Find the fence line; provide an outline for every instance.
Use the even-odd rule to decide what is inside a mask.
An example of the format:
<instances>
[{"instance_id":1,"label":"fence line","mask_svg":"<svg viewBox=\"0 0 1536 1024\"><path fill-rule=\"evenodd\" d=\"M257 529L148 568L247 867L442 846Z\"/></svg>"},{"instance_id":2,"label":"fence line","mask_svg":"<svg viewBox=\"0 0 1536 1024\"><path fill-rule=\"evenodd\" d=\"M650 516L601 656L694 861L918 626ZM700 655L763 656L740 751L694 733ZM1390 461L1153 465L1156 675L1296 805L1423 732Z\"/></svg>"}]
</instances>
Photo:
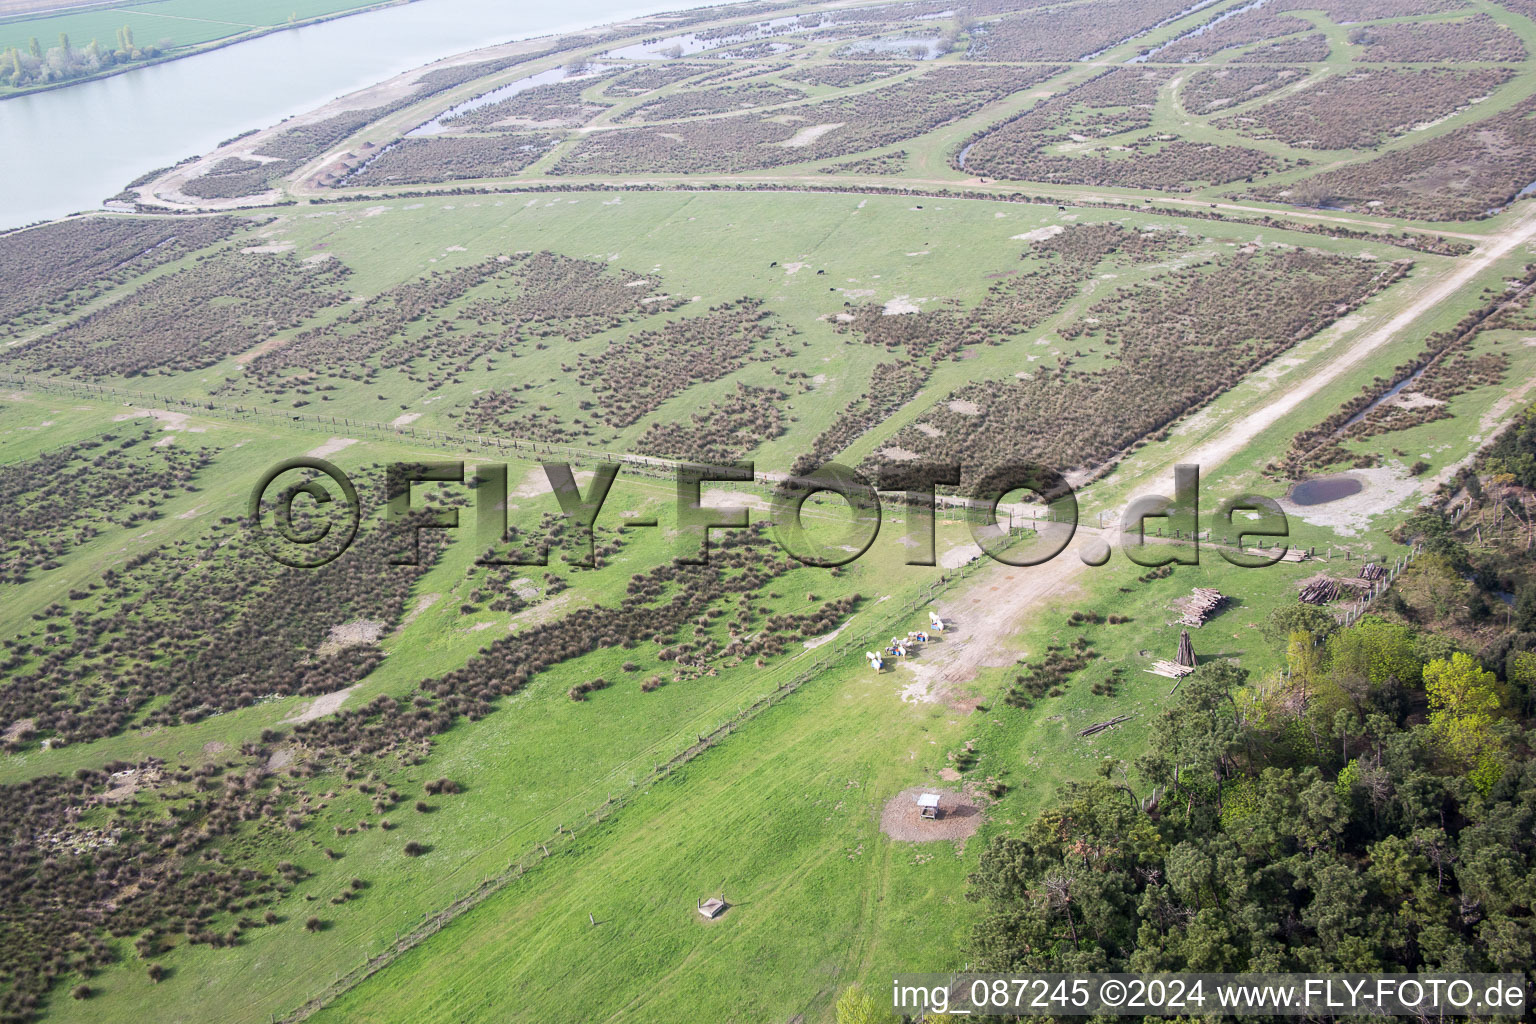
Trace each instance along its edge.
<instances>
[{"instance_id":1,"label":"fence line","mask_svg":"<svg viewBox=\"0 0 1536 1024\"><path fill-rule=\"evenodd\" d=\"M1384 594L1401 574L1407 569L1422 551L1423 547L1421 543L1415 543L1408 552L1396 560L1386 577L1372 582L1371 586L1365 595L1358 599L1356 603L1344 611L1343 625L1347 627L1352 625L1367 612L1372 603Z\"/></svg>"}]
</instances>

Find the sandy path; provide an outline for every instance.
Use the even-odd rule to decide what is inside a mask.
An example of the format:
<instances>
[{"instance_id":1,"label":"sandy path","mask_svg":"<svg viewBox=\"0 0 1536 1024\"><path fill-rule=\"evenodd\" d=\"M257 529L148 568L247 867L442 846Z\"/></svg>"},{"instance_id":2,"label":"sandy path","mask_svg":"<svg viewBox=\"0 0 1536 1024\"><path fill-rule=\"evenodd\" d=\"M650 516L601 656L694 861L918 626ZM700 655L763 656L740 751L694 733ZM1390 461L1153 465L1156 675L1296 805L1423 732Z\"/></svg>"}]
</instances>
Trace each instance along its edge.
<instances>
[{"instance_id":1,"label":"sandy path","mask_svg":"<svg viewBox=\"0 0 1536 1024\"><path fill-rule=\"evenodd\" d=\"M899 667L911 677L903 688L902 699L923 702L944 700L984 668L1007 666L1017 655L1007 644L1037 607L1067 592L1086 568L1080 556L1085 547L1115 541L1114 532L1080 525L1069 547L1042 566L1018 568L997 564L983 570L973 582L938 603L939 614L955 624L942 641ZM1447 274L1417 283L1417 292L1399 312L1351 341L1348 348L1326 365L1268 398L1265 404L1208 440L1193 444L1177 461L1198 464L1205 475L1232 458L1268 428L1398 336L1472 282L1479 273L1536 236L1536 211L1532 211L1474 252L1456 262Z\"/></svg>"},{"instance_id":2,"label":"sandy path","mask_svg":"<svg viewBox=\"0 0 1536 1024\"><path fill-rule=\"evenodd\" d=\"M1458 261L1448 274L1417 283L1417 294L1400 311L1385 322L1355 338L1344 352L1283 392L1267 397L1264 405L1220 432L1217 436L1186 451L1177 461L1198 465L1204 475L1212 468L1229 460L1263 432L1391 341L1407 331L1417 319L1430 313L1469 284L1479 274L1523 243L1536 238L1536 211L1528 212L1507 231Z\"/></svg>"},{"instance_id":3,"label":"sandy path","mask_svg":"<svg viewBox=\"0 0 1536 1024\"><path fill-rule=\"evenodd\" d=\"M1076 584L1077 576L1087 568L1080 555L1085 546L1099 543L1101 530L1079 528L1067 548L1044 565L1021 567L992 563L962 589L938 600L935 609L947 625L941 639L927 645L917 657L900 661L899 671L903 672L902 700L913 702L932 702L947 699L955 688L974 679L981 669L1006 666L1015 662L1018 653L1005 642L1018 633L1028 615L1045 602L1068 593ZM1042 524L1046 537L1056 544L1066 527L1060 524Z\"/></svg>"}]
</instances>

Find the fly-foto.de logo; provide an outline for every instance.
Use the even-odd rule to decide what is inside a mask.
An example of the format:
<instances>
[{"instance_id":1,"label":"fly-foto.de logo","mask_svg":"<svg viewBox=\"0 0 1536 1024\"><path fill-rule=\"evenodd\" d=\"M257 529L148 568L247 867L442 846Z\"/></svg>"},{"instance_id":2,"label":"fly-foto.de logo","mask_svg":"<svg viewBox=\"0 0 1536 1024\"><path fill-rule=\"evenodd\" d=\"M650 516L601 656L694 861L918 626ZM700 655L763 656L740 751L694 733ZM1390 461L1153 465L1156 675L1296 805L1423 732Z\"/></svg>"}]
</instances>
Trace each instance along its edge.
<instances>
[{"instance_id":1,"label":"fly-foto.de logo","mask_svg":"<svg viewBox=\"0 0 1536 1024\"><path fill-rule=\"evenodd\" d=\"M907 566L935 566L936 518L949 515L963 520L980 551L1000 563L1023 567L1040 565L1062 555L1079 529L1077 496L1062 472L1032 463L1008 464L991 471L960 496L938 492L961 481L960 466L912 461L871 481L853 469L830 461L809 474L757 474L751 461L719 465L684 463L674 469L675 505L669 530L676 539L673 557L684 564L708 564L711 531L749 528L763 522L785 555L805 565L832 568L855 562L877 540L888 505L900 511ZM1284 556L1290 526L1275 499L1251 494L1225 500L1201 523L1198 467L1175 466L1173 496L1149 495L1134 499L1100 542L1082 546L1078 555L1089 565L1103 565L1110 557L1110 539L1137 565L1198 564L1203 540L1234 566L1256 568L1274 564ZM351 547L365 514L357 487L346 473L321 458L288 459L266 471L251 493L247 514L256 539L273 558L289 567L314 568L330 563ZM390 565L418 565L422 530L457 531L464 525L461 506L428 504L412 491L419 484L461 485L466 491L481 565L547 565L548 547L508 548L508 465L478 463L471 472L463 462L395 462L385 470L382 527L394 533ZM575 566L595 567L593 530L604 511L621 465L598 462L584 488L569 462L540 463L567 534L567 559ZM841 536L829 540L806 529L803 512L808 499L833 494L847 505ZM761 485L769 491L767 508L705 503L704 484ZM609 512L621 529L658 528L659 518ZM1254 538L1277 543L1260 554L1243 546ZM1028 513L1004 500L1017 496Z\"/></svg>"}]
</instances>

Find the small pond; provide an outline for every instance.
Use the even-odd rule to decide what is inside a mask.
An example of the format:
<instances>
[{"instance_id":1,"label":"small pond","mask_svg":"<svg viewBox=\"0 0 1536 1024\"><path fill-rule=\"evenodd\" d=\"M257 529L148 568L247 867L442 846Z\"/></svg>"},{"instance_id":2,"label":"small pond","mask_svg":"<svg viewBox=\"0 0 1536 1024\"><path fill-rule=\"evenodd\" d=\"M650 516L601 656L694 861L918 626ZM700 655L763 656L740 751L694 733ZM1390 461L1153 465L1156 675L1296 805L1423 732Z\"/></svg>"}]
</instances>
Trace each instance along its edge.
<instances>
[{"instance_id":1,"label":"small pond","mask_svg":"<svg viewBox=\"0 0 1536 1024\"><path fill-rule=\"evenodd\" d=\"M1358 478L1345 475L1308 479L1295 485L1288 496L1290 502L1297 506L1314 506L1338 500L1359 493L1363 488L1363 483Z\"/></svg>"}]
</instances>

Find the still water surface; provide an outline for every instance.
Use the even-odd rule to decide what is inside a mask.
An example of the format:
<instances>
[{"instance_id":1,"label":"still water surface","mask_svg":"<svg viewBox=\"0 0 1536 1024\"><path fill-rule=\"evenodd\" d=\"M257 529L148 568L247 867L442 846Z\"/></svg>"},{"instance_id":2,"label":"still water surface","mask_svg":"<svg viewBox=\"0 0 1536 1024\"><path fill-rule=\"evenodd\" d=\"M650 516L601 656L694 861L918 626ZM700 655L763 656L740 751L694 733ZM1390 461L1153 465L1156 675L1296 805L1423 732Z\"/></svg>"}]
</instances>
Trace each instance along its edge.
<instances>
[{"instance_id":1,"label":"still water surface","mask_svg":"<svg viewBox=\"0 0 1536 1024\"><path fill-rule=\"evenodd\" d=\"M640 15L695 5L670 0L568 0L555 4L516 0L419 0L415 3L273 34L206 53L75 86L0 102L0 229L94 208L142 173L209 150L231 136L316 107L332 99L442 57L519 38L565 32Z\"/></svg>"}]
</instances>

